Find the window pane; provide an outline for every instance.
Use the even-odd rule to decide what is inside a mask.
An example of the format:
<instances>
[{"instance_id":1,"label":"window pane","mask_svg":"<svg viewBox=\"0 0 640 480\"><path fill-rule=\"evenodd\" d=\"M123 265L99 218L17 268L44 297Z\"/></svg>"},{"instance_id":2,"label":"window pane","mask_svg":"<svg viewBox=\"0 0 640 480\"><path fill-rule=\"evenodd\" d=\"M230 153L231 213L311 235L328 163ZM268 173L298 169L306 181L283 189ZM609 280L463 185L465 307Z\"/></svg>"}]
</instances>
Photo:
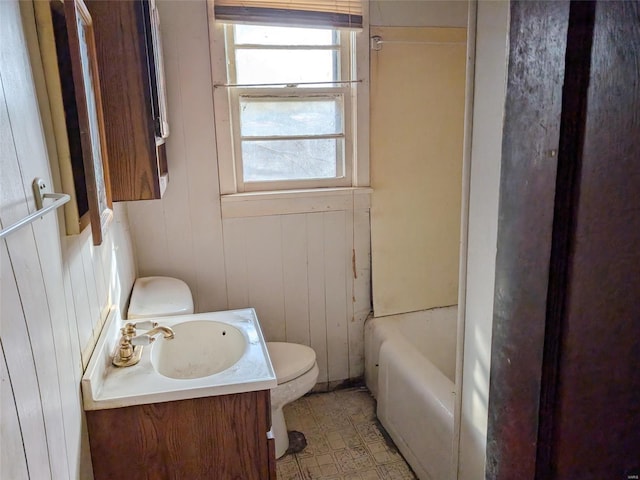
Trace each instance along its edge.
<instances>
[{"instance_id":1,"label":"window pane","mask_svg":"<svg viewBox=\"0 0 640 480\"><path fill-rule=\"evenodd\" d=\"M336 66L338 62L334 62L335 51L329 50L272 50L236 49L236 82L242 84L281 83L316 82L327 82L338 80Z\"/></svg>"},{"instance_id":2,"label":"window pane","mask_svg":"<svg viewBox=\"0 0 640 480\"><path fill-rule=\"evenodd\" d=\"M242 142L243 172L244 182L305 179L332 178L337 177L337 162L338 152L342 151L343 139L314 139L310 140L247 141Z\"/></svg>"},{"instance_id":3,"label":"window pane","mask_svg":"<svg viewBox=\"0 0 640 480\"><path fill-rule=\"evenodd\" d=\"M242 44L286 45L334 45L333 29L297 28L251 25L234 25L235 44Z\"/></svg>"},{"instance_id":4,"label":"window pane","mask_svg":"<svg viewBox=\"0 0 640 480\"><path fill-rule=\"evenodd\" d=\"M249 97L240 97L240 114L241 133L243 137L252 136L285 136L343 134L342 121L342 97L315 99L310 98L262 100Z\"/></svg>"}]
</instances>

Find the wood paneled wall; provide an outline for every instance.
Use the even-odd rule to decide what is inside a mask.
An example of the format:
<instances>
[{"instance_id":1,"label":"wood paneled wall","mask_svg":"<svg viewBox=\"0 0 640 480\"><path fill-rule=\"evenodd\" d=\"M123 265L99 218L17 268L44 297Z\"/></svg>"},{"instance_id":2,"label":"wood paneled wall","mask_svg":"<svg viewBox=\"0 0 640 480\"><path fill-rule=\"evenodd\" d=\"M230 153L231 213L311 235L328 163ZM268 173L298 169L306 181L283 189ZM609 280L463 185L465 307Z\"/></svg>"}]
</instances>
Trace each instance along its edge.
<instances>
[{"instance_id":1,"label":"wood paneled wall","mask_svg":"<svg viewBox=\"0 0 640 480\"><path fill-rule=\"evenodd\" d=\"M320 372L318 383L329 382L362 376L364 367L364 322L370 310L370 282L369 211L364 209L224 219L223 224L229 308L241 308L249 306L256 308L265 337L271 341L285 341L310 345L315 351Z\"/></svg>"},{"instance_id":2,"label":"wood paneled wall","mask_svg":"<svg viewBox=\"0 0 640 480\"><path fill-rule=\"evenodd\" d=\"M90 228L77 236L65 237L61 209L0 240L0 382L0 452L0 479L91 479L92 474L80 392L80 378L111 304L123 307L135 276L132 248L129 239L126 210L116 207L115 217L101 246L93 247ZM50 164L43 128L44 115L40 113L24 31L34 30L33 17L23 8L24 26L18 1L2 1L0 5L0 84L0 223L6 227L35 209L30 185L34 177L42 177L50 192L54 187L55 160Z\"/></svg>"}]
</instances>

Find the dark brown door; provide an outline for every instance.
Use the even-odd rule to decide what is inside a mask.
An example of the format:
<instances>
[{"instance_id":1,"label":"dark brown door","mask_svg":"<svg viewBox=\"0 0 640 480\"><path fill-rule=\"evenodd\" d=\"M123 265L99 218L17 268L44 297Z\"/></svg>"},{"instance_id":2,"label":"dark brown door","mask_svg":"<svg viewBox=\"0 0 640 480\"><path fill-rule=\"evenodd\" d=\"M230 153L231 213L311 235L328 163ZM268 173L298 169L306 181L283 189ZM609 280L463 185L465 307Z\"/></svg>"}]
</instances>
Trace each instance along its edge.
<instances>
[{"instance_id":1,"label":"dark brown door","mask_svg":"<svg viewBox=\"0 0 640 480\"><path fill-rule=\"evenodd\" d=\"M588 2L512 2L511 10L510 56L502 166L487 453L487 479L619 479L638 478L640 463L640 1L631 0Z\"/></svg>"}]
</instances>

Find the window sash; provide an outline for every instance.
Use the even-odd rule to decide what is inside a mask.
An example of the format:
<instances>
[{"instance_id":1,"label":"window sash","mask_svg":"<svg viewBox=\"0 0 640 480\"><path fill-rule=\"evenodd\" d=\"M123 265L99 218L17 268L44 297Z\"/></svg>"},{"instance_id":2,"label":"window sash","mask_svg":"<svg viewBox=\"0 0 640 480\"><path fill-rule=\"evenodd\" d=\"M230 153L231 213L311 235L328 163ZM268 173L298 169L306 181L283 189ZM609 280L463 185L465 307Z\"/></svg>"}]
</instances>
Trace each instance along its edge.
<instances>
[{"instance_id":1,"label":"window sash","mask_svg":"<svg viewBox=\"0 0 640 480\"><path fill-rule=\"evenodd\" d=\"M311 169L320 170L329 164L336 174L327 175L319 174L320 175L297 174L292 178L288 178L288 174L292 171L285 171L285 176L281 178L269 179L258 179L249 180L246 175L249 168L250 163L246 156L243 162L243 166L248 170L240 173L245 187L258 184L271 186L273 182L277 182L291 186L293 184L297 185L301 182L317 182L322 181L327 182L332 185L336 182L341 182L345 175L345 167L344 150L345 139L343 135L333 135L335 136L312 137L299 137L263 140L256 139L244 140L241 143L243 148L252 144L256 145L268 143L272 141L279 144L287 149L285 145L290 143L294 148L298 142L321 140L330 140L333 142L329 142L330 148L335 148L335 155L331 155L326 158L330 163L322 165L316 163L310 166ZM294 170L300 172L296 167L295 163L305 162L306 158L297 156L292 166ZM287 156L286 152L282 152L282 156L279 156L274 160L287 162ZM259 162L260 167L269 169L269 165L263 162Z\"/></svg>"},{"instance_id":2,"label":"window sash","mask_svg":"<svg viewBox=\"0 0 640 480\"><path fill-rule=\"evenodd\" d=\"M238 192L285 189L351 186L352 179L353 145L351 137L352 125L351 107L352 99L352 89L342 86L330 88L293 88L271 89L242 88L232 89L229 93L233 151L236 183ZM244 167L242 155L242 141L248 141L314 139L329 139L331 138L341 139L337 146L338 150L336 157L336 176L331 178L295 179L268 181L255 181L245 182L244 175ZM289 99L297 98L303 99L332 98L338 96L342 97L342 132L337 134L297 135L280 135L266 137L246 136L241 136L240 113L240 98L262 98L266 100Z\"/></svg>"},{"instance_id":3,"label":"window sash","mask_svg":"<svg viewBox=\"0 0 640 480\"><path fill-rule=\"evenodd\" d=\"M229 84L238 84L238 79L237 70L236 51L245 49L248 50L303 50L336 51L337 61L335 67L335 79L338 83L351 80L351 68L350 49L344 47L350 45L350 32L338 32L335 36L333 45L281 45L259 44L244 44L235 42L234 26L230 25L224 25L225 39L225 51L227 59L227 80ZM305 86L315 84L305 84Z\"/></svg>"},{"instance_id":4,"label":"window sash","mask_svg":"<svg viewBox=\"0 0 640 480\"><path fill-rule=\"evenodd\" d=\"M240 106L243 102L256 104L262 102L268 103L301 102L311 103L314 102L335 102L339 108L340 128L333 132L320 133L292 134L254 135L242 134L242 128L239 133L242 140L261 139L259 140L281 139L328 138L341 137L345 137L345 126L344 122L345 112L345 96L349 93L343 89L333 89L320 93L316 91L309 93L296 91L295 94L274 94L270 92L261 95L253 92L238 95L238 111L240 111ZM239 114L240 120L242 120L242 114Z\"/></svg>"}]
</instances>

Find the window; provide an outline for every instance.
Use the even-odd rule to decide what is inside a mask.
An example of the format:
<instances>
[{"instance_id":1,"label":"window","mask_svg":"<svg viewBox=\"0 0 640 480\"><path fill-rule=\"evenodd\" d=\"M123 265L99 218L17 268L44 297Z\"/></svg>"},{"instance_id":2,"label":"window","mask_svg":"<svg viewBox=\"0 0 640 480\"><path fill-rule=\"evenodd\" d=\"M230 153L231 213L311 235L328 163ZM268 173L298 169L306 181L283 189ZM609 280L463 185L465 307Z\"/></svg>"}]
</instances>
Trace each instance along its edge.
<instances>
[{"instance_id":1,"label":"window","mask_svg":"<svg viewBox=\"0 0 640 480\"><path fill-rule=\"evenodd\" d=\"M328 27L300 27L214 22L214 71L217 144L222 193L326 187L346 187L355 185L357 103L359 82L356 67L355 43L357 34L353 30Z\"/></svg>"}]
</instances>

